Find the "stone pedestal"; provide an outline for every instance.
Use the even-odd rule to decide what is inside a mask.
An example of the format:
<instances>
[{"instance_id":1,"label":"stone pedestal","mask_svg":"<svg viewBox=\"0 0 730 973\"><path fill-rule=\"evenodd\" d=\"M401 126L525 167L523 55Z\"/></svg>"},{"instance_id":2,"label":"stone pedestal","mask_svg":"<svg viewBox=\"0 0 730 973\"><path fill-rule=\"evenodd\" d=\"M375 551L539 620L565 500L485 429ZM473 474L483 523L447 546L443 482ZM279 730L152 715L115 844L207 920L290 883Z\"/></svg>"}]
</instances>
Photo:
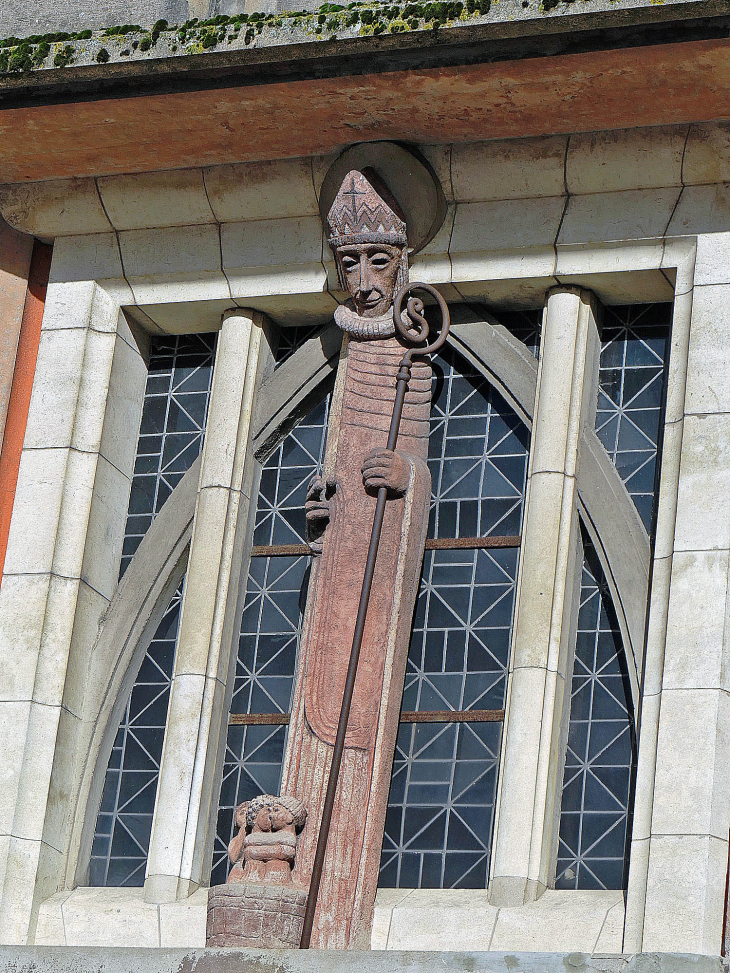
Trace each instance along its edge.
<instances>
[{"instance_id":1,"label":"stone pedestal","mask_svg":"<svg viewBox=\"0 0 730 973\"><path fill-rule=\"evenodd\" d=\"M212 887L209 891L207 919L206 947L298 948L300 940L308 890L291 885L268 885L240 882Z\"/></svg>"}]
</instances>

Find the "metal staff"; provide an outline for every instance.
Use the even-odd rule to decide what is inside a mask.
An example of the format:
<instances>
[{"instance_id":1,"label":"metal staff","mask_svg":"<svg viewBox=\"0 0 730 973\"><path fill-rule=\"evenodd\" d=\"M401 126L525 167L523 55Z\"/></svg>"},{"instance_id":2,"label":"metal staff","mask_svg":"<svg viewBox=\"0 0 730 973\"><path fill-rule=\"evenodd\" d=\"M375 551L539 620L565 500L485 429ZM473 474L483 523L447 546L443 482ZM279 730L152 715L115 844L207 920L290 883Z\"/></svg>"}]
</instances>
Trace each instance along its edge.
<instances>
[{"instance_id":1,"label":"metal staff","mask_svg":"<svg viewBox=\"0 0 730 973\"><path fill-rule=\"evenodd\" d=\"M365 624L387 499L387 487L379 487L377 501L345 685L333 752L307 901L300 944L301 949L309 948L342 759ZM442 347L446 340L450 325L449 307L439 292L428 284L414 282L406 285L395 296L393 314L396 331L406 341L417 346L407 350L402 358L397 376L396 392L386 449L393 451L396 447L405 398L411 376L412 357L430 354ZM410 290L426 290L437 300L442 316L442 326L438 337L430 344L418 348L428 340L429 326L423 315L424 305L420 298L409 297L407 304L408 327L401 319L403 301Z\"/></svg>"}]
</instances>

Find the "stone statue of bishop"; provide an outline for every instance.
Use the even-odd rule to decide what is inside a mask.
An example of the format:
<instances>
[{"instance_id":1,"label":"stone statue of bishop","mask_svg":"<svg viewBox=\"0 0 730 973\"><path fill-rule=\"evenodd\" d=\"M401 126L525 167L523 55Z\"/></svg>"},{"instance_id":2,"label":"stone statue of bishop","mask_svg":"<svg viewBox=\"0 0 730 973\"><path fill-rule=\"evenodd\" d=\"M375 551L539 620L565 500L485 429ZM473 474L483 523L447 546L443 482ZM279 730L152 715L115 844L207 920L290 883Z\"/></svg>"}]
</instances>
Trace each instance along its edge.
<instances>
[{"instance_id":1,"label":"stone statue of bishop","mask_svg":"<svg viewBox=\"0 0 730 973\"><path fill-rule=\"evenodd\" d=\"M378 488L386 485L389 496L369 607L311 945L315 948L368 948L378 873L384 823L408 649L412 613L418 585L428 519L430 479L427 463L431 384L430 364L416 359L404 408L397 450L385 449L395 393L397 372L405 347L393 327L393 298L398 289L408 281L408 245L405 220L395 200L373 172L348 172L329 212L327 228L341 283L351 299L337 309L335 320L344 333L343 352L332 404L327 454L322 475L311 482L307 504L307 519L314 559L303 630L281 791L305 802L310 815L299 842L292 880L306 886L309 881L348 663Z\"/></svg>"}]
</instances>

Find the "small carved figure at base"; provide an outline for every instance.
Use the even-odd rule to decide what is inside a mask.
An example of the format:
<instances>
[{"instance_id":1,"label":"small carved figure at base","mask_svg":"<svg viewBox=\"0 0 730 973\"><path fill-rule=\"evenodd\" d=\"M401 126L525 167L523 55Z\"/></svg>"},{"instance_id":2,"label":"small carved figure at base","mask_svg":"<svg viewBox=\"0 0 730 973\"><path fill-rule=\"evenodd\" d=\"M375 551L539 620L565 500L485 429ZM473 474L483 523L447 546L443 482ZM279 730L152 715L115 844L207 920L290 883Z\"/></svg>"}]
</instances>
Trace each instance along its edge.
<instances>
[{"instance_id":1,"label":"small carved figure at base","mask_svg":"<svg viewBox=\"0 0 730 973\"><path fill-rule=\"evenodd\" d=\"M295 857L297 837L306 820L307 812L302 802L293 797L283 796L262 795L249 802L244 802L235 809L234 823L239 830L228 845L229 857L233 865L226 883L248 882L286 884L291 882L291 873Z\"/></svg>"},{"instance_id":2,"label":"small carved figure at base","mask_svg":"<svg viewBox=\"0 0 730 973\"><path fill-rule=\"evenodd\" d=\"M294 886L291 876L296 850L297 836L305 824L307 812L302 802L293 797L262 795L237 806L233 822L238 830L229 845L229 857L233 865L226 884L209 888L206 945L211 947L297 948L300 940L308 889Z\"/></svg>"}]
</instances>

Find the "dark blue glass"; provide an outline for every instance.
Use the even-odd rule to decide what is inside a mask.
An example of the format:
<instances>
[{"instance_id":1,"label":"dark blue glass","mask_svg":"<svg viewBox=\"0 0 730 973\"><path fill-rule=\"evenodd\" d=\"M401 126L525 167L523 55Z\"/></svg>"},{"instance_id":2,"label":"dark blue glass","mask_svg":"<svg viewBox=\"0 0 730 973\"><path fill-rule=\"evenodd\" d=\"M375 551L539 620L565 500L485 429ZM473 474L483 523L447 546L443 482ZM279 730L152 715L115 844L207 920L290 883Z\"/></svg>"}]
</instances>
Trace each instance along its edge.
<instances>
[{"instance_id":1,"label":"dark blue glass","mask_svg":"<svg viewBox=\"0 0 730 973\"><path fill-rule=\"evenodd\" d=\"M498 722L480 723L400 723L389 795L379 881L382 887L419 888L486 888L502 726ZM504 707L518 564L517 548L426 551L414 617L402 706L404 711L498 710ZM429 537L455 537L519 534L521 526L530 436L513 411L481 375L460 356L449 349L434 360L435 389L431 415L430 464L432 476L432 501ZM539 330L530 332L539 341Z\"/></svg>"},{"instance_id":2,"label":"dark blue glass","mask_svg":"<svg viewBox=\"0 0 730 973\"><path fill-rule=\"evenodd\" d=\"M182 593L181 583L160 622L143 660L117 733L108 765L91 854L89 881L91 886L143 886L158 780L176 646Z\"/></svg>"},{"instance_id":3,"label":"dark blue glass","mask_svg":"<svg viewBox=\"0 0 730 973\"><path fill-rule=\"evenodd\" d=\"M571 708L563 787L556 888L607 889L625 888L628 853L628 835L635 757L635 742L630 689L622 640L605 579L594 549L588 540L584 538L584 561L575 658L571 692Z\"/></svg>"},{"instance_id":4,"label":"dark blue glass","mask_svg":"<svg viewBox=\"0 0 730 973\"><path fill-rule=\"evenodd\" d=\"M649 533L653 533L657 489L657 471L660 455L672 307L670 303L643 305L631 305L605 308L602 332L596 431L627 488Z\"/></svg>"},{"instance_id":5,"label":"dark blue glass","mask_svg":"<svg viewBox=\"0 0 730 973\"><path fill-rule=\"evenodd\" d=\"M144 535L169 495L202 451L211 388L216 340L216 334L192 334L154 337L151 341L147 386L144 400L120 571L120 576L125 572Z\"/></svg>"},{"instance_id":6,"label":"dark blue glass","mask_svg":"<svg viewBox=\"0 0 730 973\"><path fill-rule=\"evenodd\" d=\"M278 557L252 558L242 615L231 714L264 714L289 713L310 563L309 556ZM305 538L304 502L309 481L321 468L325 449L329 400L328 396L286 437L264 465L259 490L254 538L255 544L302 543ZM227 846L233 835L233 813L237 805L262 793L278 793L286 738L286 725L231 725L228 729L213 858L211 884L224 884L228 870Z\"/></svg>"}]
</instances>

